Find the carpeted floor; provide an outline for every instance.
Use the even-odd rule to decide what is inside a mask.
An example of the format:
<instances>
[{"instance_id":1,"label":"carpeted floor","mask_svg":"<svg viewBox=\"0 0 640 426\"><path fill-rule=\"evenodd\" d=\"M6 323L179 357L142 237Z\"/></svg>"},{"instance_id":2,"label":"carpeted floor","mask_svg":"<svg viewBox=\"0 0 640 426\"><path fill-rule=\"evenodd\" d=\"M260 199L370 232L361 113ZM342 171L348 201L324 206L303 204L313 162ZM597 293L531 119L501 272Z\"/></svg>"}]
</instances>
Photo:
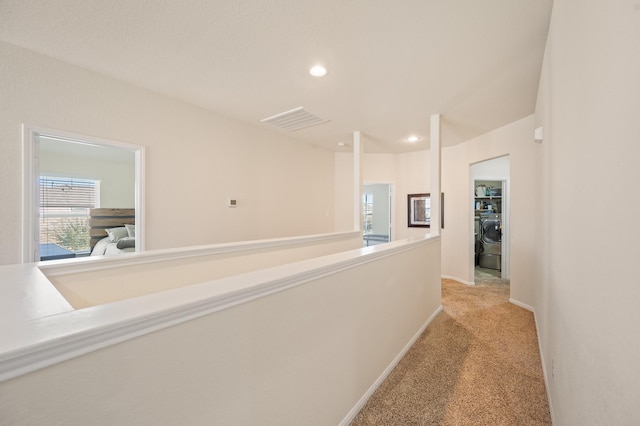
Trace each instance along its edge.
<instances>
[{"instance_id":1,"label":"carpeted floor","mask_svg":"<svg viewBox=\"0 0 640 426\"><path fill-rule=\"evenodd\" d=\"M442 296L443 310L432 322L397 366L371 397L350 425L550 425L551 421L539 354L533 313L509 303L509 282L494 276L476 276L476 286L468 286L449 280L442 280Z\"/></svg>"}]
</instances>

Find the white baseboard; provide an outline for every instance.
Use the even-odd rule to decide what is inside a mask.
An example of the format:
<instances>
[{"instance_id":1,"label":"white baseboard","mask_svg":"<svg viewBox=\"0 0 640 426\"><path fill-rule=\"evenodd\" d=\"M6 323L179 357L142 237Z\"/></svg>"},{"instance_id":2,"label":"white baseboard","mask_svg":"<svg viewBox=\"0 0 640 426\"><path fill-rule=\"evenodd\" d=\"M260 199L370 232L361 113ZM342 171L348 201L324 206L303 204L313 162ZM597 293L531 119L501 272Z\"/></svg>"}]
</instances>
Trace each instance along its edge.
<instances>
[{"instance_id":1,"label":"white baseboard","mask_svg":"<svg viewBox=\"0 0 640 426\"><path fill-rule=\"evenodd\" d=\"M509 301L511 303L522 308L534 313L534 319L535 317L535 309L529 305L522 302L516 300L512 298L510 298Z\"/></svg>"},{"instance_id":2,"label":"white baseboard","mask_svg":"<svg viewBox=\"0 0 640 426\"><path fill-rule=\"evenodd\" d=\"M536 314L535 309L529 305L521 302L511 298L510 297L509 302L513 304L529 311L533 313L536 330L536 336L538 343L540 357L544 380L547 396L551 418L552 424L555 424L555 419L554 412L550 395L550 384L547 373L547 369L545 363L545 358L544 358L542 345L540 337L540 330L538 322L538 318Z\"/></svg>"},{"instance_id":3,"label":"white baseboard","mask_svg":"<svg viewBox=\"0 0 640 426\"><path fill-rule=\"evenodd\" d=\"M361 410L364 405L375 391L382 383L391 372L405 355L406 353L422 334L431 321L442 311L442 305L440 305L405 346L367 391L339 424L341 426L345 426L351 423L351 422Z\"/></svg>"},{"instance_id":4,"label":"white baseboard","mask_svg":"<svg viewBox=\"0 0 640 426\"><path fill-rule=\"evenodd\" d=\"M456 277L444 275L441 275L441 278L446 279L452 280L466 285L475 285L475 282L471 281L471 282L460 279Z\"/></svg>"}]
</instances>

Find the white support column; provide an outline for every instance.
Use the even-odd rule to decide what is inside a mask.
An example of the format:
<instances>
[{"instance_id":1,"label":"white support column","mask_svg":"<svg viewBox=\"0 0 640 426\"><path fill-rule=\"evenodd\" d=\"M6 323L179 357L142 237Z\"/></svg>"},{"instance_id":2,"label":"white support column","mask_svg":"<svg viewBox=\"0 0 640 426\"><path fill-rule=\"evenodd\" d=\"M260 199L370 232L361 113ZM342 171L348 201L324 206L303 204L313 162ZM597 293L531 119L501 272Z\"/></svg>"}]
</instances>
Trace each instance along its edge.
<instances>
[{"instance_id":1,"label":"white support column","mask_svg":"<svg viewBox=\"0 0 640 426\"><path fill-rule=\"evenodd\" d=\"M363 230L362 198L363 184L362 158L364 153L363 146L361 142L361 136L360 131L354 131L353 136L353 173L354 179L353 183L354 195L354 208L353 210L354 230L359 231Z\"/></svg>"},{"instance_id":2,"label":"white support column","mask_svg":"<svg viewBox=\"0 0 640 426\"><path fill-rule=\"evenodd\" d=\"M440 235L441 215L441 146L440 121L440 114L433 114L430 118L430 152L431 176L430 180L431 208L431 213L430 230L432 235Z\"/></svg>"}]
</instances>

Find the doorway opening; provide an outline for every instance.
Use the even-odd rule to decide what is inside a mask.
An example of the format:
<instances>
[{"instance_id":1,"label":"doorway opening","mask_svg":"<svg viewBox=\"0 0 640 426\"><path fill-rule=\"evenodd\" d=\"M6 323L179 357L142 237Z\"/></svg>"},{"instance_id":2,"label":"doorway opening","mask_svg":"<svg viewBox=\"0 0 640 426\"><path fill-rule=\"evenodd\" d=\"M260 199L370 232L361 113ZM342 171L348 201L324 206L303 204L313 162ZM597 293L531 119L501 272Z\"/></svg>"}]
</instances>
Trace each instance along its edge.
<instances>
[{"instance_id":1,"label":"doorway opening","mask_svg":"<svg viewBox=\"0 0 640 426\"><path fill-rule=\"evenodd\" d=\"M384 243L391 241L393 236L392 215L392 184L381 183L383 184L364 184L363 189L362 201L363 211L363 246L369 246Z\"/></svg>"},{"instance_id":2,"label":"doorway opening","mask_svg":"<svg viewBox=\"0 0 640 426\"><path fill-rule=\"evenodd\" d=\"M91 252L91 233L89 211L99 208L124 208L135 209L136 236L136 251L144 250L144 185L143 181L144 147L53 130L23 126L23 161L24 165L23 200L23 263L89 256Z\"/></svg>"},{"instance_id":3,"label":"doorway opening","mask_svg":"<svg viewBox=\"0 0 640 426\"><path fill-rule=\"evenodd\" d=\"M505 156L471 165L472 191L472 209L473 225L472 246L473 258L472 265L474 282L479 282L496 279L506 280L510 279L509 264L509 173L509 157Z\"/></svg>"}]
</instances>

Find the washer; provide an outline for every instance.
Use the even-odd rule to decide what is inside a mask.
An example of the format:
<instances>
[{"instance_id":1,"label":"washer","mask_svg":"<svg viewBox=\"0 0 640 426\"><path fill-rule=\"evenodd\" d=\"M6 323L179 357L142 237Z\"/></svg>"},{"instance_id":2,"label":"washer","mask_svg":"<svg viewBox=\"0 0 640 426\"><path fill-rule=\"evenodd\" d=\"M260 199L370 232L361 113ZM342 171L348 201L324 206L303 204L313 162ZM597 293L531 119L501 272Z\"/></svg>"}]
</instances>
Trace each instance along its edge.
<instances>
[{"instance_id":1,"label":"washer","mask_svg":"<svg viewBox=\"0 0 640 426\"><path fill-rule=\"evenodd\" d=\"M501 224L501 215L493 213L482 215L480 220L481 242L483 246L483 250L479 257L479 266L484 268L501 270L502 227Z\"/></svg>"},{"instance_id":2,"label":"washer","mask_svg":"<svg viewBox=\"0 0 640 426\"><path fill-rule=\"evenodd\" d=\"M479 256L483 249L481 241L480 220L480 216L476 215L474 218L474 266L479 266Z\"/></svg>"}]
</instances>

